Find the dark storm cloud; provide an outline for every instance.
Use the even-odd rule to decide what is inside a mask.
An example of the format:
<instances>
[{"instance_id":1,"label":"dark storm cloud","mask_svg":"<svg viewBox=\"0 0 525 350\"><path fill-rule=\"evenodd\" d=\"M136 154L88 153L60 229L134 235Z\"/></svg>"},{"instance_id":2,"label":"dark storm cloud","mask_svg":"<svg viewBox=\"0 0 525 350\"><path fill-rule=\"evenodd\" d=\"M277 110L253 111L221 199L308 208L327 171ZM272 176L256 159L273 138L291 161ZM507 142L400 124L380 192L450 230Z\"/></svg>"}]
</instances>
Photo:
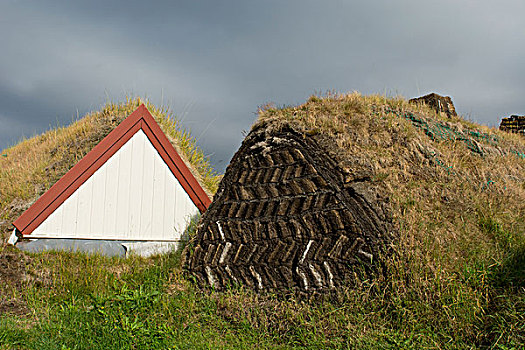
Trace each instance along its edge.
<instances>
[{"instance_id":1,"label":"dark storm cloud","mask_svg":"<svg viewBox=\"0 0 525 350\"><path fill-rule=\"evenodd\" d=\"M57 122L68 123L79 114L98 108L106 99L119 100L131 94L149 97L153 102L169 104L220 170L224 167L254 120L256 107L270 101L278 105L302 103L311 93L335 89L341 92L357 90L363 93L400 94L409 97L433 91L452 96L459 112L479 122L496 126L501 117L513 113L525 113L524 86L525 29L520 17L525 10L525 4L520 1L395 1L362 2L342 1L175 1L154 2L134 1L46 2L8 1L0 4L0 22L2 53L0 57L0 148L6 147L25 135L40 132Z\"/></svg>"}]
</instances>

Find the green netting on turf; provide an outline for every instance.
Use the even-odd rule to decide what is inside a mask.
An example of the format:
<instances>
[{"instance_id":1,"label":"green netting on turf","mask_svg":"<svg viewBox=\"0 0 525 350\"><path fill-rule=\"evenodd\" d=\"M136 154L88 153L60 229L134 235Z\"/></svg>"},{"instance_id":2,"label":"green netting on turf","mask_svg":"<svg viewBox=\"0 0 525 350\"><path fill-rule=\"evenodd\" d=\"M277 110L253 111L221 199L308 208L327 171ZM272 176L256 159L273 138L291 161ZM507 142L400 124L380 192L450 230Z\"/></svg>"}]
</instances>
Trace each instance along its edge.
<instances>
[{"instance_id":1,"label":"green netting on turf","mask_svg":"<svg viewBox=\"0 0 525 350\"><path fill-rule=\"evenodd\" d=\"M434 141L462 142L470 151L482 157L490 153L502 156L511 155L515 155L521 158L525 158L525 150L511 149L502 146L500 141L497 136L463 127L460 128L414 114L410 112L403 112L387 109L380 112L375 109L374 114L378 115L391 114L405 119L409 121L416 127L420 129L430 138ZM453 168L441 160L439 154L432 150L427 150L432 157L433 163L444 169L448 175L457 175ZM483 190L487 189L497 181L489 178L481 186Z\"/></svg>"},{"instance_id":2,"label":"green netting on turf","mask_svg":"<svg viewBox=\"0 0 525 350\"><path fill-rule=\"evenodd\" d=\"M512 149L510 150L501 149L499 146L499 141L496 136L475 130L460 130L443 123L418 116L410 112L399 112L392 110L387 110L386 112L402 117L410 121L415 126L423 130L423 132L433 140L438 141L442 140L455 142L458 141L463 142L469 150L483 157L487 152L485 148L480 143L497 148L503 154L515 154L521 158L525 158L525 153L521 151Z\"/></svg>"}]
</instances>

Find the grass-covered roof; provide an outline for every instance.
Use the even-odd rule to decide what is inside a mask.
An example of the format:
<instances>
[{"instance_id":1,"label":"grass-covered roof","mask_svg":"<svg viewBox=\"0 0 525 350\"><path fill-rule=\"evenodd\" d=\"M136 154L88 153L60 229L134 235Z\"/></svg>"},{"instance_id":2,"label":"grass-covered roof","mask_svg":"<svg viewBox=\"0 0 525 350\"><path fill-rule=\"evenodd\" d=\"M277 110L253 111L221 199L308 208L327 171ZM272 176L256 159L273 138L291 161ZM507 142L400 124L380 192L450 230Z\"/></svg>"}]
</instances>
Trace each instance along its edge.
<instances>
[{"instance_id":1,"label":"grass-covered roof","mask_svg":"<svg viewBox=\"0 0 525 350\"><path fill-rule=\"evenodd\" d=\"M313 96L304 105L281 108L269 106L261 109L258 121L253 128L278 128L289 127L315 139L337 162L350 181L361 180L389 197L395 227L399 234L394 248L400 255L391 262L399 265L399 271L410 275L410 280L425 285L441 284L441 278L454 279L475 263L494 265L516 276L521 287L525 287L525 271L523 266L505 266L515 253L523 260L525 255L525 141L522 137L477 124L459 117L451 117L437 113L425 105L413 104L401 98L387 98L380 96L363 96L357 93L344 95ZM439 290L443 285L431 290Z\"/></svg>"}]
</instances>

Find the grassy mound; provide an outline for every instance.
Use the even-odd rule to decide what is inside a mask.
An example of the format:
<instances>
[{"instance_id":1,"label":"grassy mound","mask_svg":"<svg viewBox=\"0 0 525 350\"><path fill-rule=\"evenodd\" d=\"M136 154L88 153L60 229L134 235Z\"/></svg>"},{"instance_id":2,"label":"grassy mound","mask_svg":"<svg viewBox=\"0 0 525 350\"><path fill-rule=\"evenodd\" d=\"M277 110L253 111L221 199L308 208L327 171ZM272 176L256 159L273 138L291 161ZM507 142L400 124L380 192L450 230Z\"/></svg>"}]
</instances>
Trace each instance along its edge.
<instances>
[{"instance_id":1,"label":"grassy mound","mask_svg":"<svg viewBox=\"0 0 525 350\"><path fill-rule=\"evenodd\" d=\"M480 226L481 221L495 222L517 240L523 230L524 166L525 148L520 140L464 121L454 115L437 115L426 107L400 100L350 94L321 99L314 97L306 104L295 107L264 110L229 165L212 204L204 215L188 256L188 269L201 284L221 288L230 284L241 283L260 290L285 290L296 288L308 293L323 292L354 280L354 264L361 268L371 261L391 263L390 256L381 257L381 247L399 233L392 246L403 261L418 260L422 265L410 269L414 278L428 280L443 266L451 273L471 258L463 252L479 248L479 242L489 238ZM444 257L441 243L454 241L464 246L449 246L448 263L435 262ZM420 244L430 237L435 241L427 247ZM390 229L391 210L395 229Z\"/></svg>"},{"instance_id":2,"label":"grassy mound","mask_svg":"<svg viewBox=\"0 0 525 350\"><path fill-rule=\"evenodd\" d=\"M462 272L471 264L484 262L495 267L503 264L506 257L523 249L525 230L525 142L523 138L469 122L459 118L449 118L420 105L413 105L401 99L387 99L380 96L362 96L355 93L341 96L313 97L304 105L282 109L268 108L260 112L259 122L273 128L291 127L307 135L314 135L347 174L348 181L366 181L389 198L399 240L395 244L399 265L394 269L410 274L410 280L417 281L423 285L435 283L438 276L448 278ZM518 284L524 288L522 279Z\"/></svg>"},{"instance_id":3,"label":"grassy mound","mask_svg":"<svg viewBox=\"0 0 525 350\"><path fill-rule=\"evenodd\" d=\"M304 348L437 349L480 348L517 349L525 347L525 145L522 138L478 125L459 118L450 119L423 107L398 99L351 94L342 96L313 97L302 106L281 108L268 107L261 111L258 123L292 126L318 138L319 142L336 142L332 156L348 169L347 177L357 179L363 175L353 171L352 163L368 168L374 187L389 194L394 223L398 234L394 253L385 263L382 272L373 278L356 275L356 285L341 292L337 298L309 302L291 295L285 299L241 289L232 289L225 292L201 291L182 274L178 254L146 260L137 258L124 260L59 253L32 255L24 262L28 276L21 284L7 290L10 299L23 299L26 308L0 316L0 347L51 348ZM9 191L0 186L3 215L14 208L17 198L30 201L40 190L34 188L48 177L59 176L51 166L42 164L36 175L17 175L16 170L39 164L29 159L17 169L1 166L3 179L17 178ZM23 144L7 150L9 164L13 164L14 151ZM84 144L81 138L71 138L71 146ZM26 153L37 152L33 147L25 146ZM8 248L0 248L3 254L11 254ZM5 192L12 197L4 202Z\"/></svg>"},{"instance_id":4,"label":"grassy mound","mask_svg":"<svg viewBox=\"0 0 525 350\"><path fill-rule=\"evenodd\" d=\"M389 99L379 96L364 96L355 93L348 95L335 95L324 98L312 97L305 105L280 109L268 107L261 111L258 123L274 128L289 127L315 137L347 173L349 180L358 180L363 176L354 169L366 169L366 181L389 197L398 237L393 246L395 254L386 260L384 277L364 283L377 292L372 299L378 298L390 308L389 318L412 322L415 331L423 323L440 332L465 336L481 344L516 336L522 343L525 338L525 159L525 143L523 138L469 122L461 118L438 114L425 106L410 104L402 99ZM505 321L493 330L494 320L506 313ZM478 321L484 326L472 327Z\"/></svg>"}]
</instances>

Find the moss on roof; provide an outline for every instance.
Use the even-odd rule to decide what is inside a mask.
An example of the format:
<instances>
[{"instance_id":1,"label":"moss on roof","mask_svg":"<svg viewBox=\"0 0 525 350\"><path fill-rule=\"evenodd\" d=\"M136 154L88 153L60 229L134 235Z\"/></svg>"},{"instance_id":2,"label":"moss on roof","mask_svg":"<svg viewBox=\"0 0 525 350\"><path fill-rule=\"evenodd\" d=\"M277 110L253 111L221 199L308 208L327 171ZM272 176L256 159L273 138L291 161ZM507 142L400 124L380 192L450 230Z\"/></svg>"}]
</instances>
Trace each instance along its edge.
<instances>
[{"instance_id":1,"label":"moss on roof","mask_svg":"<svg viewBox=\"0 0 525 350\"><path fill-rule=\"evenodd\" d=\"M41 195L46 191L108 134L123 120L133 112L140 104L144 103L163 131L199 181L210 196L216 191L219 179L217 174L210 165L207 158L199 148L190 134L181 127L178 120L165 109L156 107L148 101L135 98L122 103L109 103L100 110L90 113L66 127L58 127L43 134L24 140L18 144L1 152L0 163L0 236L6 237L13 221Z\"/></svg>"}]
</instances>

